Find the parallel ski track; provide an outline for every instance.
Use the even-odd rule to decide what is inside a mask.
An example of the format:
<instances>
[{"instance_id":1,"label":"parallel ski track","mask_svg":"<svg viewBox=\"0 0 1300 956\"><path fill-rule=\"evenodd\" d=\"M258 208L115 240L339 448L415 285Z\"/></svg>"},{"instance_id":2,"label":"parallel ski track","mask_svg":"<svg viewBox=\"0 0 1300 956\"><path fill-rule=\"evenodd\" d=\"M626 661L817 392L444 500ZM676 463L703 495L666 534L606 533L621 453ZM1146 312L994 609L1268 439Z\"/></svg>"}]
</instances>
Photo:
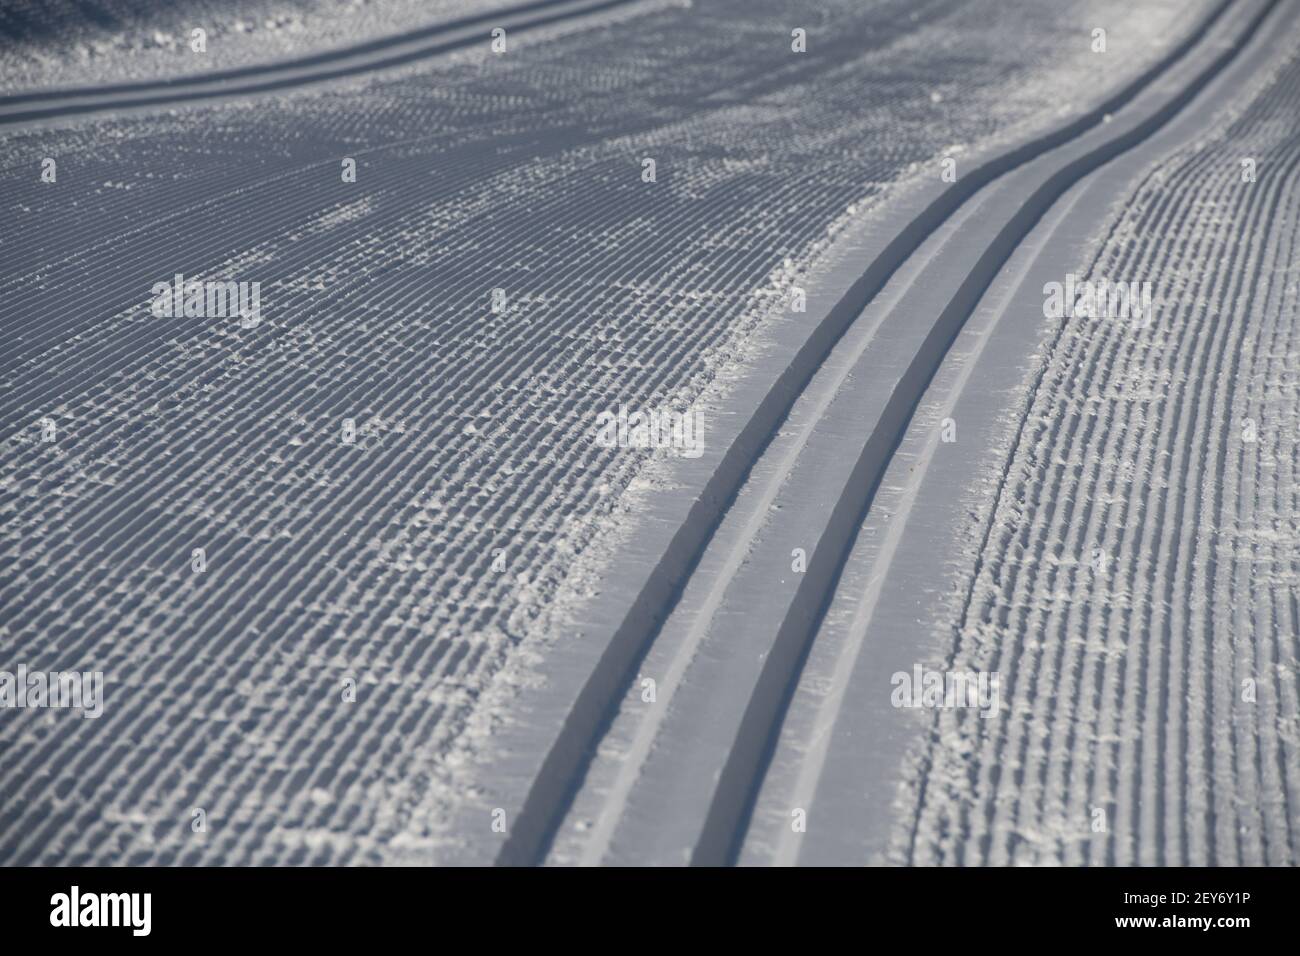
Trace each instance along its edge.
<instances>
[{"instance_id":1,"label":"parallel ski track","mask_svg":"<svg viewBox=\"0 0 1300 956\"><path fill-rule=\"evenodd\" d=\"M558 806L543 806L541 801L528 808L526 822L518 829L521 835L503 850L502 859L508 863L543 858L568 805L566 801L572 797L571 793L566 797L560 797ZM740 839L743 834L744 822L743 818L744 808L733 806L734 800L719 796L706 824L703 842L708 844L708 848L697 847L693 861L699 863L719 862L717 846L730 844L724 855L729 854L733 859L739 845L733 841ZM1209 70L1201 74L1199 79L1181 95L1176 108L1181 108L1194 91L1200 88L1240 51L1240 43L1232 54L1224 56L1215 49L1206 53ZM1262 9L1247 27L1240 42L1245 43L1272 9L1271 5ZM744 789L743 785L730 778L734 769L729 762L728 766L721 769L721 777L728 787ZM626 681L609 700L605 709L612 710L628 687ZM1077 179L1094 166L1075 161L1073 174ZM586 748L588 755L595 752L600 736L604 731L603 726ZM819 575L818 580L825 579L827 588L832 586L838 575L833 572L827 575ZM1198 40L1217 18L1211 17L1194 38ZM654 640L660 624L656 624L646 639L645 647ZM1065 190L1067 184L1053 183L1050 188L1056 190L1056 196ZM745 758L738 764L744 764L737 773L748 773L749 759ZM791 657L788 653L773 651L772 659ZM792 666L797 667L802 655L796 654L792 656ZM1142 139L1159 126L1158 122L1141 134ZM1036 152L1029 150L1031 156L1051 148L1046 143ZM734 488L724 497L729 501L734 500ZM787 683L795 678L795 673L784 675ZM1189 40L1182 50L1189 49L1193 41ZM1130 89L1125 95L1136 95L1136 90ZM721 782L717 788L720 795L724 786ZM811 378L811 371L804 381L805 386ZM644 653L643 649L635 656L638 660ZM761 764L753 772L762 773ZM627 680L631 681L635 674L629 673ZM751 791L756 785L755 781L748 786ZM768 733L775 733L777 728L769 728ZM1171 110L1165 114L1164 119L1173 114ZM764 709L759 706L760 720ZM700 548L708 547L707 539ZM935 366L941 359L940 355L935 361ZM721 520L720 514L713 527ZM793 393L790 397L791 404L794 399ZM916 401L922 396L918 393ZM1114 109L1113 103L1109 108Z\"/></svg>"},{"instance_id":2,"label":"parallel ski track","mask_svg":"<svg viewBox=\"0 0 1300 956\"><path fill-rule=\"evenodd\" d=\"M939 717L975 746L965 773L945 759L952 740L937 729L924 764L908 850L911 862L1161 865L1295 865L1300 755L1297 751L1300 561L1295 554L1298 470L1296 356L1300 354L1295 238L1300 227L1300 59L1294 61L1225 132L1160 164L1140 187L1091 266L1092 276L1149 278L1156 284L1157 324L1142 331L1120 322L1064 322L1021 426L957 638L954 667L972 659L1003 675L1008 715L997 723ZM1258 183L1242 183L1242 157L1257 158ZM1088 832L1093 807L1109 815L1104 835ZM1257 702L1242 702L1242 680L1257 680ZM1259 423L1259 442L1241 440L1246 418ZM1101 575L1089 567L1093 547L1110 561Z\"/></svg>"}]
</instances>

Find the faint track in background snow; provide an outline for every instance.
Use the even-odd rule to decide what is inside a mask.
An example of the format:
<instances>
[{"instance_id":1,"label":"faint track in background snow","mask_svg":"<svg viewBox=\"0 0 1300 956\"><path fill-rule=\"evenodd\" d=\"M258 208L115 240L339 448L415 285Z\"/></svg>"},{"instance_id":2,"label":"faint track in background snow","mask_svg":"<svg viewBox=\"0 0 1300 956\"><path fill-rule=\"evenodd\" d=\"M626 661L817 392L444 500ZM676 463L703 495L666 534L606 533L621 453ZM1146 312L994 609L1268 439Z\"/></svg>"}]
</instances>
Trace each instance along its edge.
<instances>
[{"instance_id":1,"label":"faint track in background snow","mask_svg":"<svg viewBox=\"0 0 1300 956\"><path fill-rule=\"evenodd\" d=\"M425 58L490 42L493 28L523 32L602 12L635 2L631 0L535 0L515 6L462 18L346 47L283 61L232 68L209 73L111 85L32 92L0 97L0 126L109 111L158 106L287 90L410 63Z\"/></svg>"}]
</instances>

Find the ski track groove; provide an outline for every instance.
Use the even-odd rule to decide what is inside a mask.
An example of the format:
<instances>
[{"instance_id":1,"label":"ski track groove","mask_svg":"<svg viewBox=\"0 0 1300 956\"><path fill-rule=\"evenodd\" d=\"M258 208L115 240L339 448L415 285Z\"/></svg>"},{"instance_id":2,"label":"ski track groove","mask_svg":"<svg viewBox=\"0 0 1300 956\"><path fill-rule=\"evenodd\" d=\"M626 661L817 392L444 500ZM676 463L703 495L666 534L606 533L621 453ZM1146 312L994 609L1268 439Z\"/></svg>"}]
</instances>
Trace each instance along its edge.
<instances>
[{"instance_id":1,"label":"ski track groove","mask_svg":"<svg viewBox=\"0 0 1300 956\"><path fill-rule=\"evenodd\" d=\"M14 93L0 98L0 124L20 124L51 119L65 120L108 111L144 108L155 109L200 101L298 91L311 84L351 80L375 72L467 50L487 42L491 28L504 26L513 36L596 17L629 4L632 0L532 0L449 21L407 28L403 32L291 58L212 71L187 73L149 80ZM411 42L422 42L420 48L410 49ZM362 62L347 62L361 55Z\"/></svg>"}]
</instances>

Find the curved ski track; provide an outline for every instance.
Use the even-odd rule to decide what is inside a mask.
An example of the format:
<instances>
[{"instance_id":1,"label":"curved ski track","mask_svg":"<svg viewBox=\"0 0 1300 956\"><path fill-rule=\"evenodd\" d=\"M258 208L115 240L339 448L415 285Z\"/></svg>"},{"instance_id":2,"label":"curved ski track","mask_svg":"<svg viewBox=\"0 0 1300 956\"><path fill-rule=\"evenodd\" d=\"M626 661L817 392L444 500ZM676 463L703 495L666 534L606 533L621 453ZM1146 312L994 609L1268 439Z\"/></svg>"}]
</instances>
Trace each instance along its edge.
<instances>
[{"instance_id":1,"label":"curved ski track","mask_svg":"<svg viewBox=\"0 0 1300 956\"><path fill-rule=\"evenodd\" d=\"M539 862L552 852L562 824L589 785L598 788L584 815L572 820L589 843L579 857L588 862L624 860L612 851L620 823L642 838L632 837L626 861L720 864L735 861L764 765L764 755L779 729L782 707L836 581L849 544L892 451L958 330L991 281L1041 216L1075 181L1156 131L1237 55L1276 6L1273 1L1220 7L1168 58L1082 121L969 172L877 261L849 297L857 306L822 338L815 336L752 419L734 450L745 459L722 467L700 501L714 510L697 513L630 614L609 653L588 681L542 767L498 859L507 863ZM966 254L969 273L896 381L852 475L827 511L826 529L778 620L751 624L771 627L771 644L761 643L760 664L743 673L739 657L699 659L703 630L745 563L756 561L741 533L722 546L714 543L742 492L761 495L748 510L750 532L760 527L796 466L798 450L774 450L773 440L795 403L820 373L831 348L880 287L965 201L978 202L979 189L1011 169L1050 162L1058 152L1061 158L1010 213L991 243ZM636 740L617 745L618 782L590 780L605 736L633 696L638 665L661 638L685 594L692 603L680 628L691 632L672 653L665 686L676 692L688 667L702 668L714 681L700 680L693 700L673 699L639 720ZM686 734L726 737L726 745L714 752L707 741L696 750L714 755L693 765L679 754ZM660 748L655 739L675 711L691 713L691 728ZM732 679L744 686L739 702L711 700ZM714 577L704 586L712 597L689 598L701 568ZM658 617L648 611L666 591L673 595L667 613ZM734 634L746 619L732 616L724 629ZM634 783L643 792L640 805L628 806ZM733 548L728 559L709 553L720 546ZM1131 120L1123 110L1135 102L1138 113ZM985 767L997 767L999 754L992 754Z\"/></svg>"}]
</instances>

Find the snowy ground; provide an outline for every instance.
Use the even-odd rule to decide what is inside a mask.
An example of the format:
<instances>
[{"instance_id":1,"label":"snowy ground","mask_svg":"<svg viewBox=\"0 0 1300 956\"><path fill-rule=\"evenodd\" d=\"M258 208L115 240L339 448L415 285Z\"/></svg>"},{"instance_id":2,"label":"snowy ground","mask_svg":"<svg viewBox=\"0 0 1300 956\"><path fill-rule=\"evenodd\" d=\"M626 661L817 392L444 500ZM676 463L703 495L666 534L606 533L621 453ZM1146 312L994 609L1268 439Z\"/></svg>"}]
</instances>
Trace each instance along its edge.
<instances>
[{"instance_id":1,"label":"snowy ground","mask_svg":"<svg viewBox=\"0 0 1300 956\"><path fill-rule=\"evenodd\" d=\"M333 864L489 859L499 843L492 813L514 757L500 745L522 693L545 689L546 667L647 536L648 502L699 493L655 454L597 443L598 415L620 406L750 414L735 398L753 368L773 358L772 324L845 235L888 216L942 170L1067 125L1167 55L1218 4L1166 2L713 2L640 3L515 37L503 56L482 48L299 92L0 130L4 461L0 468L0 668L103 670L107 686L103 717L88 721L52 710L0 711L0 860L7 862ZM1206 706L1228 707L1202 669L1235 640L1272 676L1271 747L1256 790L1276 803L1294 731L1294 650L1264 640L1295 624L1295 567L1276 563L1293 540L1285 471L1233 471L1256 505L1235 519L1254 548L1234 566L1198 528L1219 528L1225 503L1211 504L1177 541L1157 508L1154 544L1130 551L1111 540L1133 519L1093 509L1120 573L1165 590L1156 631L1196 630L1199 651L1150 680L1196 682ZM1088 397L1183 377L1212 406L1183 424L1187 502L1228 474L1209 435L1248 411L1283 430L1295 418L1285 388L1221 390L1219 326L1204 320L1205 335L1113 341L1063 332L1041 400L1095 419ZM183 48L138 40L154 11L121 3L110 27L35 29L31 6L1 53L7 90L184 73L195 64ZM1059 416L1027 437L997 512L990 563L1014 565L1022 511L1059 457L1111 490L1167 486L1168 449L1140 428L1100 429L1099 447ZM286 30L218 31L204 67L246 65L390 32L470 5L298 3ZM984 564L969 586L1006 634L1006 680L1041 671L1040 630L1083 658L1071 673L1109 673L1044 583L1019 596ZM151 314L154 287L176 275L260 283L261 322ZM917 862L953 859L942 839L984 839L943 821L997 795L978 774L916 796ZM1286 384L1286 282L1274 282L1253 324L1252 381ZM1258 203L1290 181L1261 167L1258 199L1204 211L1228 240L1281 244L1295 229L1289 210L1271 217L1276 239L1257 236ZM1199 296L1231 312L1239 301L1179 235L1144 247L1142 267L1189 274ZM1156 191L1202 188L1191 159L1152 179L1103 263L1159 209L1192 207ZM1283 72L1269 107L1236 132L1283 168L1291 140ZM1029 715L1002 735L971 738L991 767L1043 720ZM1191 611L1194 580L1222 581L1272 614L1235 600ZM1112 374L1070 399L1075 364L1106 349ZM1074 517L1045 506L1033 533L1069 537ZM1174 747L1168 773L1231 754ZM1045 752L1074 753L1074 710L1046 722L1065 737ZM1147 838L1162 862L1193 858L1164 832ZM1137 409L1129 394L1111 401L1148 425L1174 402ZM179 37L191 7L161 13L157 28ZM1202 725L1179 711L1167 732L1182 740ZM248 0L221 17L279 16ZM1100 472L1107 460L1135 469L1122 484ZM89 36L111 36L101 54L76 53ZM808 53L790 51L793 27L807 28ZM1246 451L1294 458L1285 444L1263 444ZM1149 782L1156 799L1183 801L1167 783ZM1287 831L1261 796L1255 815ZM1107 29L1107 53L1093 52L1097 26ZM57 180L41 181L44 158L56 160ZM1232 785L1193 798L1233 800Z\"/></svg>"},{"instance_id":2,"label":"snowy ground","mask_svg":"<svg viewBox=\"0 0 1300 956\"><path fill-rule=\"evenodd\" d=\"M95 87L105 84L163 79L308 55L512 5L506 0L277 0L187 0L171 3L146 0L9 0L0 6L0 95L62 87ZM203 30L203 53L195 52L195 29Z\"/></svg>"},{"instance_id":3,"label":"snowy ground","mask_svg":"<svg viewBox=\"0 0 1300 956\"><path fill-rule=\"evenodd\" d=\"M1000 722L947 711L924 761L906 854L914 862L1118 864L1123 865L1295 865L1300 761L1297 663L1300 658L1300 484L1300 339L1295 319L1300 291L1295 245L1300 226L1300 145L1294 124L1300 102L1300 62L1293 23L1289 44L1194 142L1146 169L1079 276L1141 276L1155 286L1150 324L1072 317L1057 324L1022 414L961 618L954 622L953 666L997 670L1012 706ZM1081 827L1097 808L1108 817L1105 831ZM1243 158L1257 165L1253 180L1243 176Z\"/></svg>"}]
</instances>

